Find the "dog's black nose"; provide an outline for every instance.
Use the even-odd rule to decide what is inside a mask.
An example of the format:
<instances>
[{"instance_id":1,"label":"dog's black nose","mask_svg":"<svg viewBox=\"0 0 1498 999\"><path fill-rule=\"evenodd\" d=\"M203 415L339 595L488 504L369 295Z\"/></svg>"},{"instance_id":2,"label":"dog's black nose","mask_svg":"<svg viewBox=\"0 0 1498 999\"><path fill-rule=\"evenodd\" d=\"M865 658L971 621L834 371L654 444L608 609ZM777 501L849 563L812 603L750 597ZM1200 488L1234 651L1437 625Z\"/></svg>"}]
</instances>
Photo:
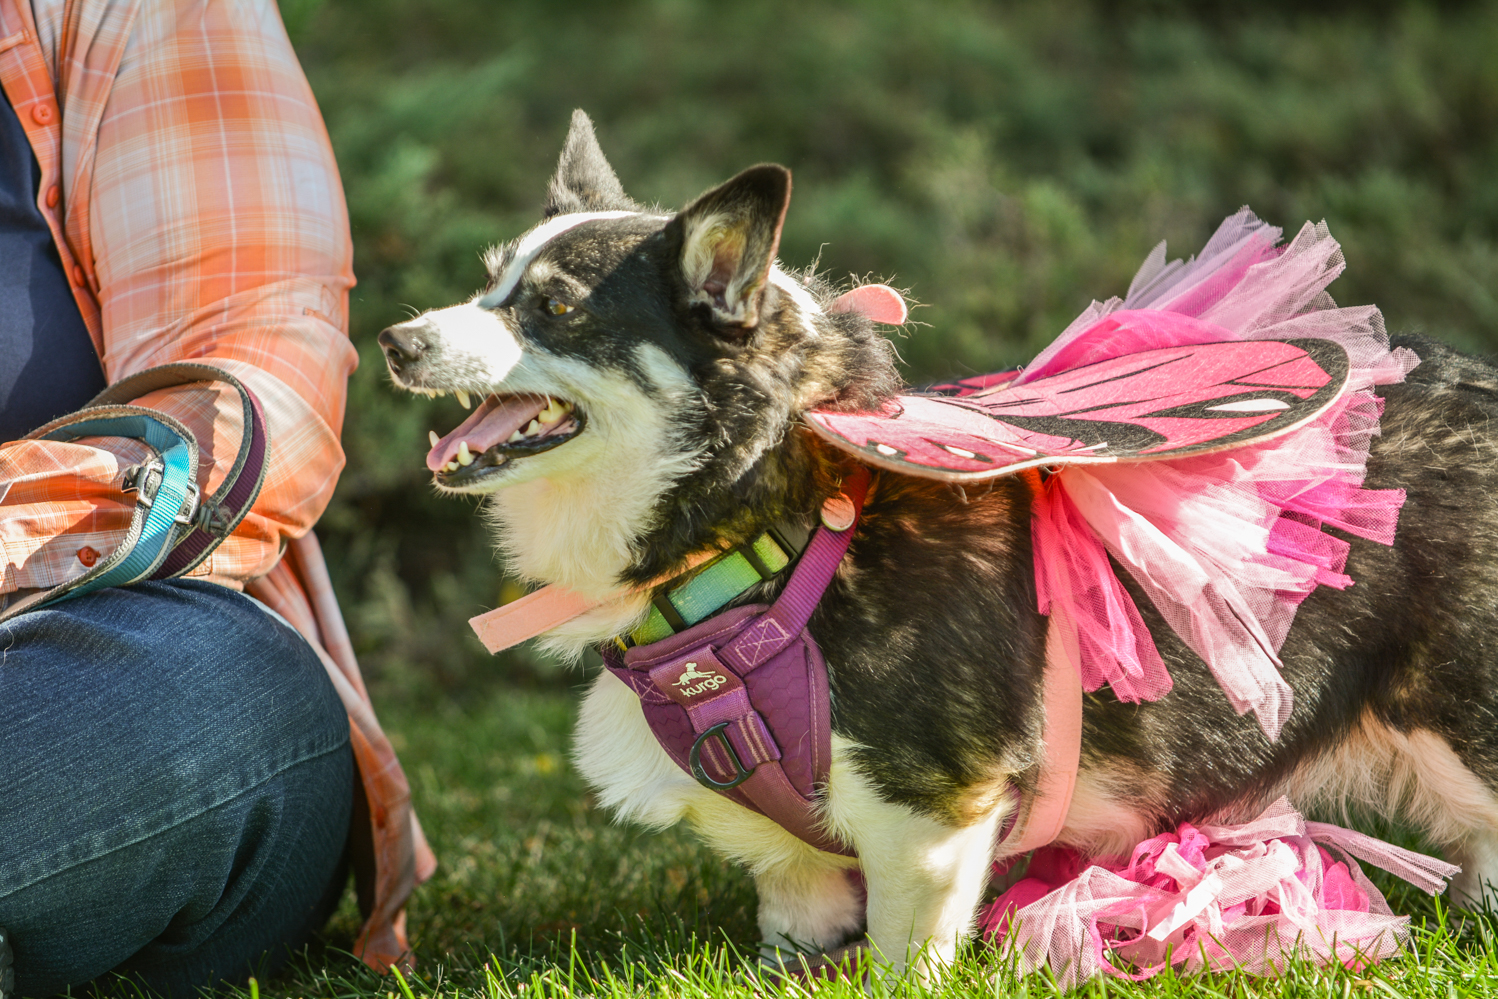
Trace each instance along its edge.
<instances>
[{"instance_id":1,"label":"dog's black nose","mask_svg":"<svg viewBox=\"0 0 1498 999\"><path fill-rule=\"evenodd\" d=\"M426 324L419 325L407 323L386 328L378 336L378 341L381 346L388 364L392 371L400 371L402 367L418 360L428 347L428 343L423 335L426 330Z\"/></svg>"}]
</instances>

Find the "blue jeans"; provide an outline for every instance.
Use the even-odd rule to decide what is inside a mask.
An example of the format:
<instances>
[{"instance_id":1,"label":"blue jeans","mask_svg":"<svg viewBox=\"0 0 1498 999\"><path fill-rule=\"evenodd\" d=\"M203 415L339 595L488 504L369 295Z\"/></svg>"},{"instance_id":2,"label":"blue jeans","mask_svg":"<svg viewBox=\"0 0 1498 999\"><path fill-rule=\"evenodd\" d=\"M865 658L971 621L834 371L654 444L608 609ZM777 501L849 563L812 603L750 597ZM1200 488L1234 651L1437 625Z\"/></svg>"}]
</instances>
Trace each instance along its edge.
<instances>
[{"instance_id":1,"label":"blue jeans","mask_svg":"<svg viewBox=\"0 0 1498 999\"><path fill-rule=\"evenodd\" d=\"M161 994L191 995L196 986L270 970L319 928L339 898L346 879L345 851L355 779L347 716L318 658L301 637L240 593L206 582L177 580L105 590L20 616L0 628L0 924L11 932L20 995L43 995L118 970Z\"/></svg>"}]
</instances>

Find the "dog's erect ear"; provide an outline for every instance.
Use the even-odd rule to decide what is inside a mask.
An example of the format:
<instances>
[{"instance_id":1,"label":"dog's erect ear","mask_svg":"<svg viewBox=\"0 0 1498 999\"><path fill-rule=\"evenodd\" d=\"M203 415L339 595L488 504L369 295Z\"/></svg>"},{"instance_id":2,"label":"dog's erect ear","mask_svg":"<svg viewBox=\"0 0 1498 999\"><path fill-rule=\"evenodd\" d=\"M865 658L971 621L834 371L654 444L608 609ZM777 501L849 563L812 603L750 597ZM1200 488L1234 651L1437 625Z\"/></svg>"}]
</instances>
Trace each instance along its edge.
<instances>
[{"instance_id":1,"label":"dog's erect ear","mask_svg":"<svg viewBox=\"0 0 1498 999\"><path fill-rule=\"evenodd\" d=\"M543 215L548 219L557 215L580 212L619 210L634 211L641 207L626 195L617 177L601 151L590 119L581 109L573 111L570 128L559 162L557 171L549 184L547 201Z\"/></svg>"},{"instance_id":2,"label":"dog's erect ear","mask_svg":"<svg viewBox=\"0 0 1498 999\"><path fill-rule=\"evenodd\" d=\"M690 304L706 303L718 325L748 330L757 325L766 282L776 255L791 191L791 171L778 165L764 164L749 168L722 185L705 193L677 215L670 225L681 232L681 272L687 286Z\"/></svg>"}]
</instances>

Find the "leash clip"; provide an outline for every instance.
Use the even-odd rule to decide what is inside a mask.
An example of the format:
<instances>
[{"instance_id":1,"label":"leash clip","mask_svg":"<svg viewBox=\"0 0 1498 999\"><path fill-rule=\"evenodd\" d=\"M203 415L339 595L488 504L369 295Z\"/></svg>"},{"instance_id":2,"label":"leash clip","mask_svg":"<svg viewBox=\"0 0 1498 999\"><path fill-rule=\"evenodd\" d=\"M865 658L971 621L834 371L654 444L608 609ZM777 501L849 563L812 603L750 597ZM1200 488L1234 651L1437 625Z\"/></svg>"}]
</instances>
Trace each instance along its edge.
<instances>
[{"instance_id":1,"label":"leash clip","mask_svg":"<svg viewBox=\"0 0 1498 999\"><path fill-rule=\"evenodd\" d=\"M174 519L175 523L185 526L195 526L195 521L201 501L201 489L195 481L189 481L187 485L188 494L184 499L183 505L178 514Z\"/></svg>"},{"instance_id":2,"label":"leash clip","mask_svg":"<svg viewBox=\"0 0 1498 999\"><path fill-rule=\"evenodd\" d=\"M709 789L724 790L736 787L745 781L752 775L752 771L745 768L725 733L729 722L720 722L700 734L694 742L689 753L689 761L691 772L698 782ZM713 736L717 737L737 771L736 778L726 783L716 781L708 775L701 762L701 753L704 742Z\"/></svg>"},{"instance_id":3,"label":"leash clip","mask_svg":"<svg viewBox=\"0 0 1498 999\"><path fill-rule=\"evenodd\" d=\"M152 458L144 462L126 469L122 474L121 492L137 492L136 505L149 510L165 477L165 464L160 458Z\"/></svg>"}]
</instances>

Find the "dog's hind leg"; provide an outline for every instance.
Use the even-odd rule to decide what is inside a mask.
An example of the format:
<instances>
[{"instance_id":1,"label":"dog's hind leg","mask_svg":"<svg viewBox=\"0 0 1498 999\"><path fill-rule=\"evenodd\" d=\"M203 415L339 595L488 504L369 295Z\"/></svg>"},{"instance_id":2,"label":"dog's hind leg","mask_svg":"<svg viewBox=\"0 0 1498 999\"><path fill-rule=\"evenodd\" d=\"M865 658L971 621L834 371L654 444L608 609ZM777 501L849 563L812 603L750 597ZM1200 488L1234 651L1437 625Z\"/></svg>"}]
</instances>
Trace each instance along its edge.
<instances>
[{"instance_id":1,"label":"dog's hind leg","mask_svg":"<svg viewBox=\"0 0 1498 999\"><path fill-rule=\"evenodd\" d=\"M1411 777L1395 773L1409 783L1404 796L1404 814L1444 847L1448 859L1463 869L1452 880L1449 893L1454 904L1473 910L1498 905L1498 794L1469 767L1445 739L1429 730L1414 730L1402 736Z\"/></svg>"},{"instance_id":2,"label":"dog's hind leg","mask_svg":"<svg viewBox=\"0 0 1498 999\"><path fill-rule=\"evenodd\" d=\"M1289 792L1297 806L1335 817L1350 810L1364 810L1402 820L1424 832L1462 871L1451 882L1450 895L1454 903L1469 908L1481 908L1485 894L1490 905L1498 905L1498 792L1480 777L1443 736L1423 727L1401 732L1369 714L1364 716L1341 746L1297 770Z\"/></svg>"},{"instance_id":3,"label":"dog's hind leg","mask_svg":"<svg viewBox=\"0 0 1498 999\"><path fill-rule=\"evenodd\" d=\"M896 974L911 972L919 979L930 979L953 962L960 941L971 933L976 909L987 882L998 825L1004 814L1003 804L993 807L967 825L955 826L881 799L871 783L847 761L846 744L834 737L834 757L829 783L829 812L834 830L854 842L866 881L868 935L877 959L888 964Z\"/></svg>"}]
</instances>

